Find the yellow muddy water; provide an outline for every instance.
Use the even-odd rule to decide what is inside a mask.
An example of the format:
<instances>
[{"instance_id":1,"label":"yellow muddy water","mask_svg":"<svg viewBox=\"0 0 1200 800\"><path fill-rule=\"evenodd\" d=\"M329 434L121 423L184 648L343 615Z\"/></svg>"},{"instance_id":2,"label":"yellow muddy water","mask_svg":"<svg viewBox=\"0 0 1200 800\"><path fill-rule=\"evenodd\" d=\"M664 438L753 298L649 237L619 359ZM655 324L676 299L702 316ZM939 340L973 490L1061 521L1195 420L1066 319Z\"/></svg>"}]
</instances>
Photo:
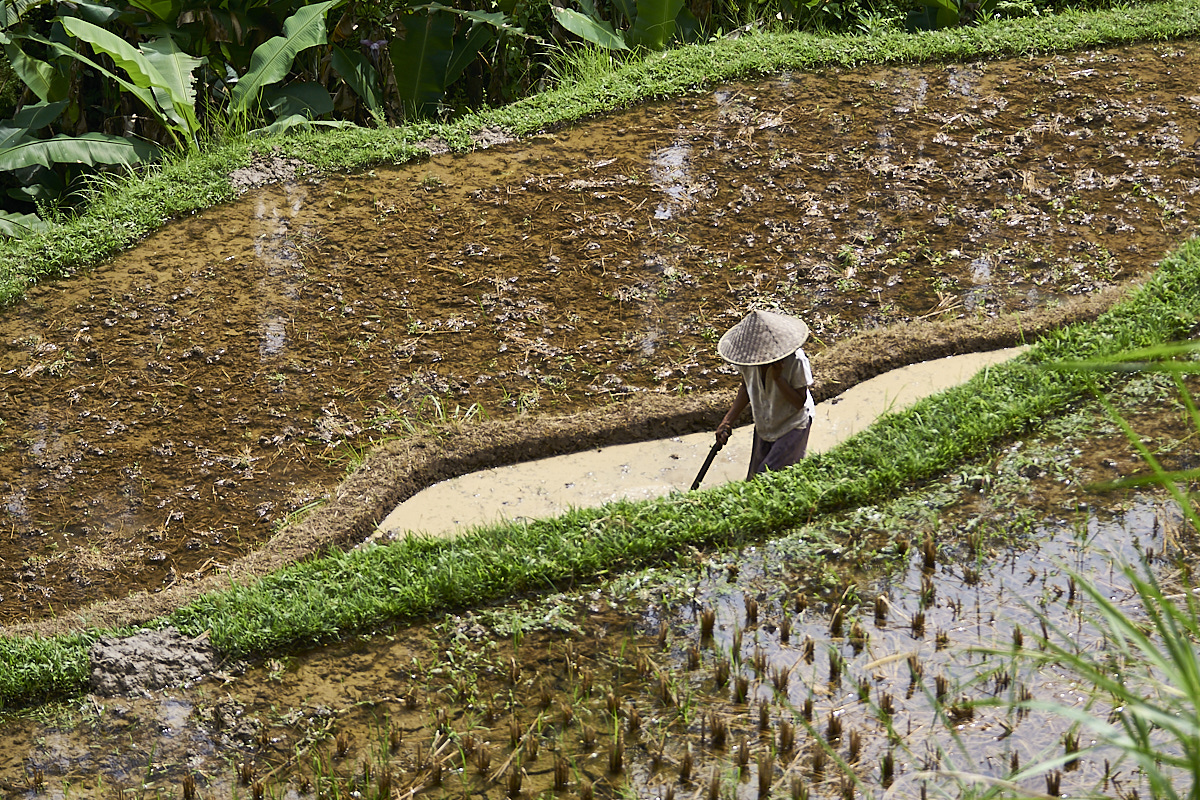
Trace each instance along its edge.
<instances>
[{"instance_id":1,"label":"yellow muddy water","mask_svg":"<svg viewBox=\"0 0 1200 800\"><path fill-rule=\"evenodd\" d=\"M444 535L472 526L500 521L552 517L572 507L594 506L622 499L646 499L689 489L714 444L712 433L699 433L670 439L608 447L477 472L434 485L402 503L381 522L375 539L396 537L410 531ZM1023 348L950 357L908 366L866 381L816 406L808 452L820 453L865 428L883 414L899 411L924 397L963 382L978 371L1018 355ZM704 477L703 488L745 478L750 451L752 426L741 426L719 452Z\"/></svg>"}]
</instances>

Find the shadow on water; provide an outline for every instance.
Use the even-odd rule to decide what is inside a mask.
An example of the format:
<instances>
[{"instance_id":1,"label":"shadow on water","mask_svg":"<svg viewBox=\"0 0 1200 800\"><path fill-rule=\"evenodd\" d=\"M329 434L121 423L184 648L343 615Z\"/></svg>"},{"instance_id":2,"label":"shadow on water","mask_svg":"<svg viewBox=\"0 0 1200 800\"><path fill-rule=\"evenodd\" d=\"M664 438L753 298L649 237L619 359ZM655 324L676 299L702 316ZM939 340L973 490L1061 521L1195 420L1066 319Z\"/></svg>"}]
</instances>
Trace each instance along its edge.
<instances>
[{"instance_id":1,"label":"shadow on water","mask_svg":"<svg viewBox=\"0 0 1200 800\"><path fill-rule=\"evenodd\" d=\"M635 109L495 149L358 175L333 175L254 190L237 202L171 223L110 263L64 283L40 285L0 320L3 414L0 493L7 534L0 543L0 620L13 621L60 613L90 601L173 584L221 568L263 542L290 514L321 500L369 443L451 415L565 412L648 393L686 393L730 386L734 378L715 356L714 340L752 304L778 305L809 320L818 350L858 330L921 317L992 316L1054 303L1144 273L1190 229L1190 201L1197 189L1195 43L1183 42L950 67L895 67L780 77Z\"/></svg>"}]
</instances>

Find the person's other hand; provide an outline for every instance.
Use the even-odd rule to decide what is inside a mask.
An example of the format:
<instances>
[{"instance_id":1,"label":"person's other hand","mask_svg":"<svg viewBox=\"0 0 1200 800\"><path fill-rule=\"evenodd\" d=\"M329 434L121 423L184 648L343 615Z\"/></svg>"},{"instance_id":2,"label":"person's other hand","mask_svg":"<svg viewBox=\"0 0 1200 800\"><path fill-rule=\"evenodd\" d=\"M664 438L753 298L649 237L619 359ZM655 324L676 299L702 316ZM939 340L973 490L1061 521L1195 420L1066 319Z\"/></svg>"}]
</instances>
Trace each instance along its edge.
<instances>
[{"instance_id":1,"label":"person's other hand","mask_svg":"<svg viewBox=\"0 0 1200 800\"><path fill-rule=\"evenodd\" d=\"M723 421L718 427L716 431L716 441L721 447L725 446L732 434L732 425Z\"/></svg>"}]
</instances>

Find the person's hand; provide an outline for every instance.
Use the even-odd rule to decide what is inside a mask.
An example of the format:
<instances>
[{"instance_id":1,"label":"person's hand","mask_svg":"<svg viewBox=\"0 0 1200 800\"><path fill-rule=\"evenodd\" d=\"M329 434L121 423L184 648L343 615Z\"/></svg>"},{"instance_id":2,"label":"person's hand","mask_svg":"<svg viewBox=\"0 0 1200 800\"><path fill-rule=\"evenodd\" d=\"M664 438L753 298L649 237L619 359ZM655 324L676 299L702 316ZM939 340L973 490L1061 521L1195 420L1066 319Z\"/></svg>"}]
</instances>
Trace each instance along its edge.
<instances>
[{"instance_id":1,"label":"person's hand","mask_svg":"<svg viewBox=\"0 0 1200 800\"><path fill-rule=\"evenodd\" d=\"M726 445L732 433L732 425L726 421L722 421L719 425L716 431L716 441L722 448Z\"/></svg>"}]
</instances>

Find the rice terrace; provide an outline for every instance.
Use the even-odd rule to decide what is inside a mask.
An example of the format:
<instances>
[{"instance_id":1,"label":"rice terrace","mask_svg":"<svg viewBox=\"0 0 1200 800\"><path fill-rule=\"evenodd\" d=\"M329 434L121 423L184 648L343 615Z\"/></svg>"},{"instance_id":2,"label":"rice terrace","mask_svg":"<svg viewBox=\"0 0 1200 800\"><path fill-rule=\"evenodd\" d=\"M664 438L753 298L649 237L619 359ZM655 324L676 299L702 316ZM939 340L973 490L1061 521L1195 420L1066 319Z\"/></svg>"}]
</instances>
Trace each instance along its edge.
<instances>
[{"instance_id":1,"label":"rice terrace","mask_svg":"<svg viewBox=\"0 0 1200 800\"><path fill-rule=\"evenodd\" d=\"M227 171L231 196L172 219L101 258L31 282L0 313L0 485L6 534L0 537L0 787L6 797L807 798L1190 796L1197 787L1194 562L1197 545L1190 489L1196 459L1191 346L1200 301L1200 256L1191 237L1200 182L1200 95L1194 22L1190 30L1017 54L757 70L518 131L491 117L464 147L453 125L418 127L420 158L351 169L317 168L320 147L339 148L339 133L267 138ZM738 383L715 341L750 308L780 309L808 321L817 401L834 402L850 387L907 364L1022 345L1028 349L790 469L758 478L467 530L451 537L372 535L388 512L429 485L485 468L714 430Z\"/></svg>"}]
</instances>

